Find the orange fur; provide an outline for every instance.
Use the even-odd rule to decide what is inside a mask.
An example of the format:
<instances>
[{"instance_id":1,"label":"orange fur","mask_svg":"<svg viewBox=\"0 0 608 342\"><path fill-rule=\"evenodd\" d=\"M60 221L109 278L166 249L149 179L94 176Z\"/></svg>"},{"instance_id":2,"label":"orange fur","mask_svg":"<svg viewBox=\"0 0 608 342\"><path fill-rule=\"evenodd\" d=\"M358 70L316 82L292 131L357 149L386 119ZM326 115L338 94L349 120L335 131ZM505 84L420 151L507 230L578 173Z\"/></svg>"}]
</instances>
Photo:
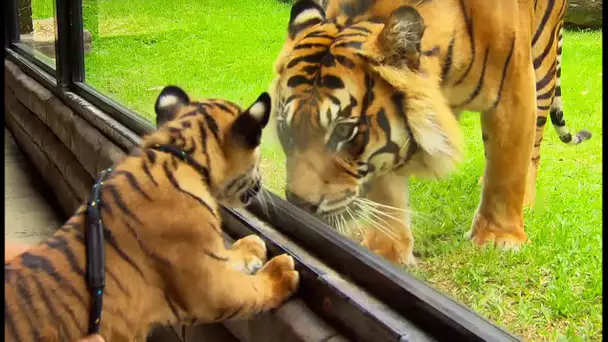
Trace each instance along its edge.
<instances>
[{"instance_id":1,"label":"orange fur","mask_svg":"<svg viewBox=\"0 0 608 342\"><path fill-rule=\"evenodd\" d=\"M159 130L144 138L141 150L127 157L114 168L101 187L101 210L105 233L106 283L100 333L108 341L143 341L154 325L172 323L216 322L237 317L247 317L278 306L297 289L299 279L292 258L287 255L277 256L266 263L266 246L259 237L252 235L236 241L230 249L225 249L219 210L220 204L236 207L243 206L244 196L252 191L259 180L259 137L269 115L270 103L261 96L255 110L251 107L244 111L230 102L219 100L191 102L181 90L167 87L161 94L157 103ZM82 206L51 238L5 263L5 340L10 341L29 341L37 337L45 341L73 340L86 335L90 297L85 282L85 248L86 206ZM194 162L188 163L155 148L155 144L170 145L187 152Z\"/></svg>"},{"instance_id":2,"label":"orange fur","mask_svg":"<svg viewBox=\"0 0 608 342\"><path fill-rule=\"evenodd\" d=\"M503 248L517 248L527 240L523 227L523 205L533 201L540 146L545 122L551 107L551 119L562 141L575 145L591 137L585 130L571 136L563 121L559 83L559 58L565 1L483 1L461 0L432 1L426 0L328 0L324 9L308 0L294 3L286 41L275 63L276 76L270 87L274 102L273 112L287 159L287 199L314 213L342 231L347 218L351 228L358 225L357 216L368 220L364 245L393 262L408 265L415 264L408 209L406 180L408 176L444 177L455 170L463 155L463 138L457 119L463 110L480 112L487 160L481 200L469 236L476 245L491 243ZM336 126L347 125L339 130L346 136L336 135ZM298 18L299 13L306 13L306 19Z\"/></svg>"}]
</instances>

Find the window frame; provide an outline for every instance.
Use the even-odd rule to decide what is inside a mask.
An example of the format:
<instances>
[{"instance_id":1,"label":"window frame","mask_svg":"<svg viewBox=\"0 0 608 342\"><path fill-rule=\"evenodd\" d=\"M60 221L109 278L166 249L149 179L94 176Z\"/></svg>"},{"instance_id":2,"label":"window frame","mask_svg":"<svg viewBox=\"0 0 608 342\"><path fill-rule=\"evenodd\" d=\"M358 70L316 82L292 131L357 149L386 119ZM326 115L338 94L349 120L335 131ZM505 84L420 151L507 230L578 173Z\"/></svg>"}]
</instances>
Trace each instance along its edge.
<instances>
[{"instance_id":1,"label":"window frame","mask_svg":"<svg viewBox=\"0 0 608 342\"><path fill-rule=\"evenodd\" d=\"M265 210L256 200L247 209L295 243L321 260L334 270L341 274L434 338L473 340L512 341L520 340L495 324L407 273L396 268L384 260L342 236L318 219L271 193L272 199ZM5 57L20 66L24 72L46 87L72 107L77 106L72 95L76 94L100 109L125 128L141 138L155 129L154 125L123 105L113 100L86 83L83 37L83 0L55 0L56 33L55 70L15 43L19 38L17 0L6 0L5 5ZM381 329L400 340L407 336L399 335L390 322L382 319L382 312L362 311L362 307L356 303L359 299L349 297L348 292L327 283L323 278L323 274L303 257L259 228L256 224L232 209L222 207L225 220L232 222L224 228L232 238L254 233L262 237L269 245L269 250L278 253L290 253L297 261L297 267L302 273L303 283L311 292L301 296L316 313L335 322L337 318L319 307L318 301L325 297L332 297L341 300L346 314L363 316L369 326Z\"/></svg>"}]
</instances>

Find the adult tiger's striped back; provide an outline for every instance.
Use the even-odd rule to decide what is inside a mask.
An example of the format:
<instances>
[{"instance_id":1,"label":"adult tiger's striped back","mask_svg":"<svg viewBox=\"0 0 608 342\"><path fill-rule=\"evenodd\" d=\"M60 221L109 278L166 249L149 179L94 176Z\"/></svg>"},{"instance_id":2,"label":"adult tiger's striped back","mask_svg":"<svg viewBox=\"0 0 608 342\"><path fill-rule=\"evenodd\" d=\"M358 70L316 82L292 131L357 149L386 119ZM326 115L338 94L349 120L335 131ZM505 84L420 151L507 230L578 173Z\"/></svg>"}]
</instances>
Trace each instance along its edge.
<instances>
[{"instance_id":1,"label":"adult tiger's striped back","mask_svg":"<svg viewBox=\"0 0 608 342\"><path fill-rule=\"evenodd\" d=\"M454 0L337 0L319 1L301 0L293 5L285 44L275 64L277 75L271 87L279 137L287 157L287 199L342 229L346 220L359 217L371 221L364 244L392 261L413 265L413 240L407 208L405 177L410 174L439 177L453 171L461 158L463 143L457 119L463 110L482 112L482 132L487 161L482 199L469 234L476 244L494 243L501 247L516 248L527 240L523 227L523 205L534 202L535 185L544 126L549 116L562 142L576 145L592 136L585 130L572 135L564 124L561 96L561 46L564 14L567 6L565 0L508 0L500 1ZM380 215L383 219L369 219L370 215Z\"/></svg>"},{"instance_id":2,"label":"adult tiger's striped back","mask_svg":"<svg viewBox=\"0 0 608 342\"><path fill-rule=\"evenodd\" d=\"M258 170L260 136L269 119L270 101L268 94L261 95L255 103L245 111L231 102L220 100L191 101L181 89L170 85L162 91L155 106L159 129L145 138L141 149L118 164L99 188L101 196L100 206L105 244L105 289L100 333L108 341L143 341L154 325L172 323L214 322L236 317L248 316L277 306L295 290L299 280L292 258L286 255L275 257L266 264L266 250L263 240L253 235L239 240L229 249L225 248L218 205L241 206L257 195L261 182ZM54 235L39 245L5 263L5 341L72 341L87 335L90 299L85 280L85 234L86 206L83 205ZM248 274L261 267L255 276Z\"/></svg>"}]
</instances>

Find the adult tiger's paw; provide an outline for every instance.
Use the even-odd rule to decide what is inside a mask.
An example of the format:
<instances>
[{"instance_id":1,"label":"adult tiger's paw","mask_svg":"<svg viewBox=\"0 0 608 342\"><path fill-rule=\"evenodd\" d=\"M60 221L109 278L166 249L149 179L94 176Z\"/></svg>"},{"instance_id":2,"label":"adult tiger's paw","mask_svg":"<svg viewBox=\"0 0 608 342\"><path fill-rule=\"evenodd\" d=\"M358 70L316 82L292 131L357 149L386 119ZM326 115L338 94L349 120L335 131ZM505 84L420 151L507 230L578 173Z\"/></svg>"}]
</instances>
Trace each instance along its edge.
<instances>
[{"instance_id":1,"label":"adult tiger's paw","mask_svg":"<svg viewBox=\"0 0 608 342\"><path fill-rule=\"evenodd\" d=\"M520 247L528 241L527 236L523 228L523 221L515 219L511 220L490 220L480 213L476 214L471 230L465 234L474 244L480 247L486 245L490 245L502 249L519 250Z\"/></svg>"},{"instance_id":2,"label":"adult tiger's paw","mask_svg":"<svg viewBox=\"0 0 608 342\"><path fill-rule=\"evenodd\" d=\"M273 292L272 299L270 305L271 308L275 308L279 306L296 291L299 285L299 274L295 269L295 264L293 258L286 254L282 254L271 259L258 273L259 276L267 277L271 284L271 288Z\"/></svg>"},{"instance_id":3,"label":"adult tiger's paw","mask_svg":"<svg viewBox=\"0 0 608 342\"><path fill-rule=\"evenodd\" d=\"M406 241L394 241L396 240L377 241L377 239L371 240L367 238L363 240L362 245L374 253L384 258L390 262L397 265L402 265L409 268L417 266L417 262L413 254L413 243Z\"/></svg>"},{"instance_id":4,"label":"adult tiger's paw","mask_svg":"<svg viewBox=\"0 0 608 342\"><path fill-rule=\"evenodd\" d=\"M232 251L237 254L235 262L235 267L248 274L253 274L261 268L267 260L267 250L264 241L259 237L253 234L236 241L232 246Z\"/></svg>"}]
</instances>

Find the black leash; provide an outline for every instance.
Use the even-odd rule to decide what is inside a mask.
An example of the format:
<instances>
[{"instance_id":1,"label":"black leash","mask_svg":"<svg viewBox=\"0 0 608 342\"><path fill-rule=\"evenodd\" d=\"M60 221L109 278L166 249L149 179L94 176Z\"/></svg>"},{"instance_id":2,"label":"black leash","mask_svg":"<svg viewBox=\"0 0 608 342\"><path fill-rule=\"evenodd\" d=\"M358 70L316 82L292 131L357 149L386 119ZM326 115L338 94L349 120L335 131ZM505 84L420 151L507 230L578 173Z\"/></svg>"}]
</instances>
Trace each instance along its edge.
<instances>
[{"instance_id":1,"label":"black leash","mask_svg":"<svg viewBox=\"0 0 608 342\"><path fill-rule=\"evenodd\" d=\"M89 335L99 333L101 320L103 297L103 293L105 285L105 257L103 227L100 210L101 204L101 194L100 189L108 175L113 170L109 168L102 171L93 188L91 201L87 204L87 218L86 243L87 263L86 267L88 287L91 293L91 305L89 315Z\"/></svg>"}]
</instances>

